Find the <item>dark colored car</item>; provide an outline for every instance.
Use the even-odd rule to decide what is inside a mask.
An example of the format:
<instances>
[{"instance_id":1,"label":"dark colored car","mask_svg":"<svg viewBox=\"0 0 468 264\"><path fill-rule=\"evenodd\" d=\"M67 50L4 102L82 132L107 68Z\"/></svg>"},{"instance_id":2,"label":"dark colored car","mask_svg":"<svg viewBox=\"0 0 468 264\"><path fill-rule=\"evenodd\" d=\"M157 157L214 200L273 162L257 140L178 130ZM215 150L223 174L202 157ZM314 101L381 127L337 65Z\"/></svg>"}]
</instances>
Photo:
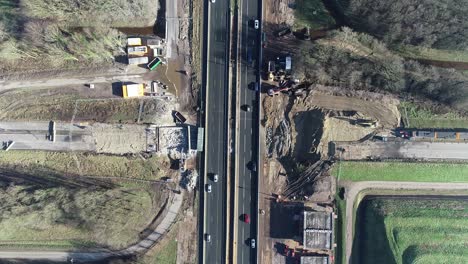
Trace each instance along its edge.
<instances>
[{"instance_id":1,"label":"dark colored car","mask_svg":"<svg viewBox=\"0 0 468 264\"><path fill-rule=\"evenodd\" d=\"M251 171L256 172L257 170L256 162L255 161L251 161L250 163L249 161L248 167Z\"/></svg>"},{"instance_id":2,"label":"dark colored car","mask_svg":"<svg viewBox=\"0 0 468 264\"><path fill-rule=\"evenodd\" d=\"M253 57L252 50L250 49L248 49L247 54L247 60L248 64L252 64L253 62Z\"/></svg>"}]
</instances>

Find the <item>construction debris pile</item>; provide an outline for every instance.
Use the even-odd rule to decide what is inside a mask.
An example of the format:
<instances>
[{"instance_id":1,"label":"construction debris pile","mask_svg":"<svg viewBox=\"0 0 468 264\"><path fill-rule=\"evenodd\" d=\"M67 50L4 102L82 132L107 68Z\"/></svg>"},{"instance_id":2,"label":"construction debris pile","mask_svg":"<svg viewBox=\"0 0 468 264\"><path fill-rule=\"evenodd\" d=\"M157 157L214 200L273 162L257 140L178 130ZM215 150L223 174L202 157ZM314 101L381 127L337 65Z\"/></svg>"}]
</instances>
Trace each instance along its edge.
<instances>
[{"instance_id":1,"label":"construction debris pile","mask_svg":"<svg viewBox=\"0 0 468 264\"><path fill-rule=\"evenodd\" d=\"M283 192L282 196L289 198L293 200L308 200L310 195L314 193L313 185L322 178L326 176L332 162L328 160L319 160L310 166L295 179L293 181L289 182L287 187Z\"/></svg>"},{"instance_id":2,"label":"construction debris pile","mask_svg":"<svg viewBox=\"0 0 468 264\"><path fill-rule=\"evenodd\" d=\"M291 149L292 140L291 137L291 129L290 124L288 120L282 120L276 130L274 134L272 128L267 129L266 142L267 147L268 151L268 158L277 157L283 157L288 155Z\"/></svg>"},{"instance_id":3,"label":"construction debris pile","mask_svg":"<svg viewBox=\"0 0 468 264\"><path fill-rule=\"evenodd\" d=\"M187 140L186 129L182 127L159 127L159 150L161 154L166 154L173 158L180 158L181 154L188 150Z\"/></svg>"},{"instance_id":4,"label":"construction debris pile","mask_svg":"<svg viewBox=\"0 0 468 264\"><path fill-rule=\"evenodd\" d=\"M182 178L180 183L182 187L186 189L190 192L195 188L198 181L198 172L195 170L186 170L182 173L181 174Z\"/></svg>"}]
</instances>

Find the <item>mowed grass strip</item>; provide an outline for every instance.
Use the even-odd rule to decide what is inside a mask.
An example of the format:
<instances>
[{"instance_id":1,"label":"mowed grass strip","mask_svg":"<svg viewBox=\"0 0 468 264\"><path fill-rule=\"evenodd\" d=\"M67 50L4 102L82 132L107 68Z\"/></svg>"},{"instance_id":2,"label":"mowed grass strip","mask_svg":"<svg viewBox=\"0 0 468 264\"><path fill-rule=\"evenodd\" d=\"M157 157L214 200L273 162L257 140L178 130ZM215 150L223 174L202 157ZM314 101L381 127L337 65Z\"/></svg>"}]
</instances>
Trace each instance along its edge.
<instances>
[{"instance_id":1,"label":"mowed grass strip","mask_svg":"<svg viewBox=\"0 0 468 264\"><path fill-rule=\"evenodd\" d=\"M465 117L453 112L449 112L442 114L437 114L432 111L429 108L422 106L409 102L400 102L399 109L402 114L402 119L406 128L416 128L421 129L434 128L449 129L464 128L468 128L468 118Z\"/></svg>"},{"instance_id":2,"label":"mowed grass strip","mask_svg":"<svg viewBox=\"0 0 468 264\"><path fill-rule=\"evenodd\" d=\"M0 168L13 170L28 173L34 171L35 176L50 176L50 174L58 174L72 176L117 177L121 177L137 179L154 180L166 176L166 171L162 168L168 168L170 160L166 157L160 157L154 156L145 160L138 157L133 157L91 154L77 152L73 153L37 151L11 151L7 152L0 152Z\"/></svg>"},{"instance_id":3,"label":"mowed grass strip","mask_svg":"<svg viewBox=\"0 0 468 264\"><path fill-rule=\"evenodd\" d=\"M402 264L407 263L428 263L422 261L430 255L434 255L437 259L445 259L441 263L466 263L458 261L468 256L468 249L466 245L468 241L468 217L468 200L441 200L436 198L420 200L408 198L402 199L379 199L364 200L358 212L355 244L353 248L353 262L360 263Z\"/></svg>"},{"instance_id":4,"label":"mowed grass strip","mask_svg":"<svg viewBox=\"0 0 468 264\"><path fill-rule=\"evenodd\" d=\"M420 162L416 163L406 162L368 162L346 161L340 161L333 166L331 173L341 180L362 181L400 181L423 182L468 182L468 164L458 163L440 163Z\"/></svg>"},{"instance_id":5,"label":"mowed grass strip","mask_svg":"<svg viewBox=\"0 0 468 264\"><path fill-rule=\"evenodd\" d=\"M400 54L401 56L414 59L423 59L440 61L461 62L468 62L468 52L459 50L446 50L429 48L420 46L406 45L401 45L396 48L396 52Z\"/></svg>"}]
</instances>

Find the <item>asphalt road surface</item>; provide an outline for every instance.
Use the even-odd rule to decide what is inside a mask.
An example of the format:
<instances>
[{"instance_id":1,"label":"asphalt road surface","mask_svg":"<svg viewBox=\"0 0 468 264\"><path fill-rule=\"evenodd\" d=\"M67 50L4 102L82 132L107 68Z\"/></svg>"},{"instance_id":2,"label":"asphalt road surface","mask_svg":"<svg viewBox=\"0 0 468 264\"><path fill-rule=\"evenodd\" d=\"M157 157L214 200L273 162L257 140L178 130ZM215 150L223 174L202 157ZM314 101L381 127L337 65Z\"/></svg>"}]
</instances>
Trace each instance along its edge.
<instances>
[{"instance_id":1,"label":"asphalt road surface","mask_svg":"<svg viewBox=\"0 0 468 264\"><path fill-rule=\"evenodd\" d=\"M403 140L404 141L388 142L372 141L360 143L359 144L353 143L337 142L336 145L347 150L339 156L344 160L349 160L366 159L370 157L385 159L413 159L436 160L468 160L468 143L464 142L426 142Z\"/></svg>"},{"instance_id":2,"label":"asphalt road surface","mask_svg":"<svg viewBox=\"0 0 468 264\"><path fill-rule=\"evenodd\" d=\"M239 221L237 231L237 260L235 263L243 264L250 263L256 263L256 249L251 249L251 239L256 237L257 215L256 208L257 172L252 170L253 164L259 169L256 158L259 147L257 136L257 116L259 112L256 101L258 97L254 87L257 80L259 51L260 29L254 29L254 21L259 18L259 2L255 0L240 0L239 5L241 23L239 43L240 47L240 58L239 81L238 85L239 93L240 110L239 121L237 158L238 164L238 185L236 190L238 193L237 197L238 209L237 213L234 217L235 220ZM250 217L250 224L242 220L242 216L247 213ZM245 111L249 105L252 111Z\"/></svg>"},{"instance_id":3,"label":"asphalt road surface","mask_svg":"<svg viewBox=\"0 0 468 264\"><path fill-rule=\"evenodd\" d=\"M229 1L216 1L216 3L208 2L209 6L208 29L206 99L206 122L205 149L206 153L205 160L205 174L208 177L204 179L205 185L205 208L204 233L211 235L211 242L205 241L204 252L204 263L225 263L226 251L226 216L227 188L226 183L227 161L227 116L228 98L229 36L228 38L229 30L228 26L229 20ZM206 184L212 184L212 189L211 193L206 192ZM213 174L219 174L219 180L215 183L213 180Z\"/></svg>"}]
</instances>

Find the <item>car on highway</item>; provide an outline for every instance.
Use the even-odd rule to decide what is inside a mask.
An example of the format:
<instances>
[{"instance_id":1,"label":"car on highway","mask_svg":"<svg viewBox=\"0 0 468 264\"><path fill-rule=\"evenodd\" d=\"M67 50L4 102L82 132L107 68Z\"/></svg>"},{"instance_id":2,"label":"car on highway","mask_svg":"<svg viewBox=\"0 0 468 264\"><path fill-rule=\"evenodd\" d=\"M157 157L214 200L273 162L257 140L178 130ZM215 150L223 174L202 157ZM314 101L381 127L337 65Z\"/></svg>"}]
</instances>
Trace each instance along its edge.
<instances>
[{"instance_id":1,"label":"car on highway","mask_svg":"<svg viewBox=\"0 0 468 264\"><path fill-rule=\"evenodd\" d=\"M215 0L211 0L211 3L215 3Z\"/></svg>"},{"instance_id":2,"label":"car on highway","mask_svg":"<svg viewBox=\"0 0 468 264\"><path fill-rule=\"evenodd\" d=\"M253 111L252 110L250 105L244 105L242 108L245 110L243 111L249 112Z\"/></svg>"},{"instance_id":3,"label":"car on highway","mask_svg":"<svg viewBox=\"0 0 468 264\"><path fill-rule=\"evenodd\" d=\"M218 174L214 174L213 177L213 182L216 182L214 183L218 182L218 178L219 178Z\"/></svg>"},{"instance_id":4,"label":"car on highway","mask_svg":"<svg viewBox=\"0 0 468 264\"><path fill-rule=\"evenodd\" d=\"M250 170L254 172L258 171L257 170L256 162L252 160L253 161L250 161L248 165L247 165Z\"/></svg>"},{"instance_id":5,"label":"car on highway","mask_svg":"<svg viewBox=\"0 0 468 264\"><path fill-rule=\"evenodd\" d=\"M211 242L211 235L206 233L205 236L205 241L209 243Z\"/></svg>"},{"instance_id":6,"label":"car on highway","mask_svg":"<svg viewBox=\"0 0 468 264\"><path fill-rule=\"evenodd\" d=\"M212 188L211 184L206 184L206 192L211 193L212 192Z\"/></svg>"},{"instance_id":7,"label":"car on highway","mask_svg":"<svg viewBox=\"0 0 468 264\"><path fill-rule=\"evenodd\" d=\"M254 23L254 27L255 29L259 29L259 20L255 20Z\"/></svg>"},{"instance_id":8,"label":"car on highway","mask_svg":"<svg viewBox=\"0 0 468 264\"><path fill-rule=\"evenodd\" d=\"M252 51L251 49L248 49L247 54L247 60L248 64L252 64L253 60Z\"/></svg>"},{"instance_id":9,"label":"car on highway","mask_svg":"<svg viewBox=\"0 0 468 264\"><path fill-rule=\"evenodd\" d=\"M242 218L245 223L250 223L250 216L247 214L243 214Z\"/></svg>"},{"instance_id":10,"label":"car on highway","mask_svg":"<svg viewBox=\"0 0 468 264\"><path fill-rule=\"evenodd\" d=\"M256 245L256 242L254 238L252 238L250 242L250 245L252 249L255 249Z\"/></svg>"}]
</instances>

